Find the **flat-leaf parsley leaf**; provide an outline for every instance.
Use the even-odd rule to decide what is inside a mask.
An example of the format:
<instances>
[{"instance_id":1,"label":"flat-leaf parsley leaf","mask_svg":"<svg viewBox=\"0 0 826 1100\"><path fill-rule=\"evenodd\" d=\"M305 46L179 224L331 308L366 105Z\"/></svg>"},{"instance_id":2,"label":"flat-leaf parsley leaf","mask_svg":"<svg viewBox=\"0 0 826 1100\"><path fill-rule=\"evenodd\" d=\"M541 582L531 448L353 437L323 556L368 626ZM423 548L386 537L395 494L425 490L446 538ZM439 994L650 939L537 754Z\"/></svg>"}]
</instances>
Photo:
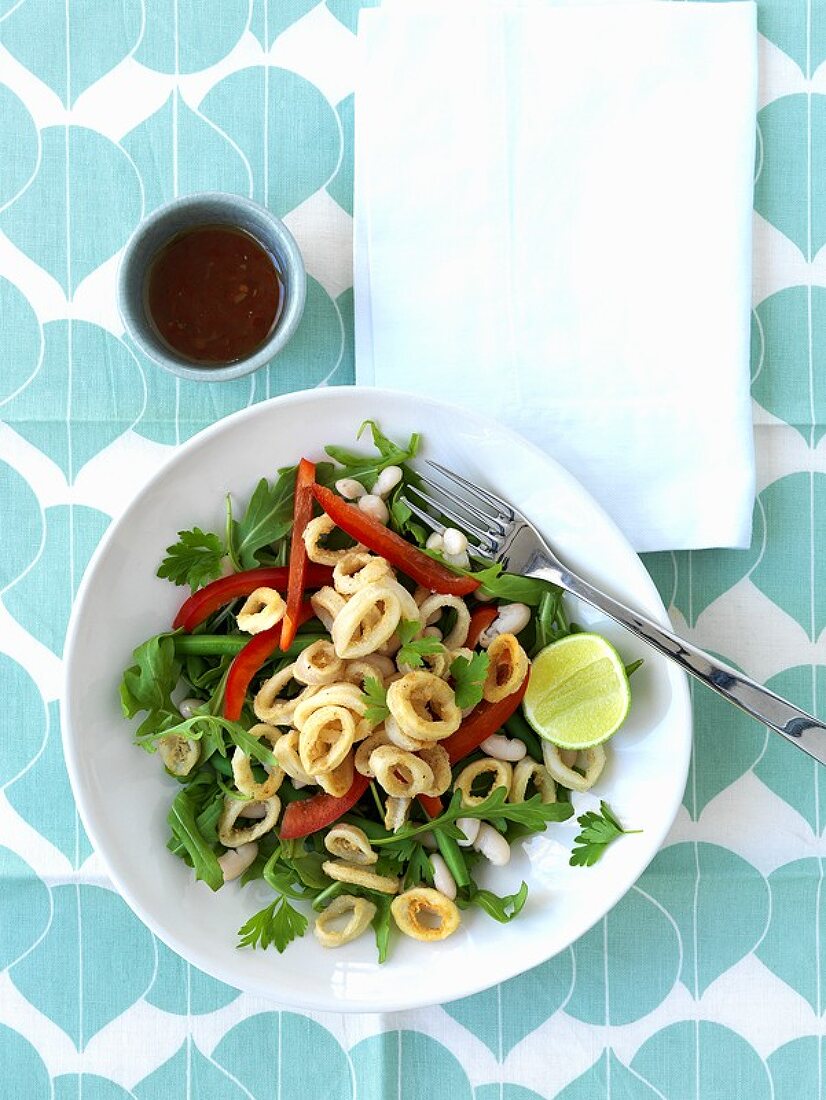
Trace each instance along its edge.
<instances>
[{"instance_id":1,"label":"flat-leaf parsley leaf","mask_svg":"<svg viewBox=\"0 0 826 1100\"><path fill-rule=\"evenodd\" d=\"M415 638L417 634L421 629L421 624L415 620L402 620L397 628L397 632L402 644L397 656L398 664L404 664L414 669L423 667L425 656L439 654L444 648L437 639L430 637Z\"/></svg>"},{"instance_id":2,"label":"flat-leaf parsley leaf","mask_svg":"<svg viewBox=\"0 0 826 1100\"><path fill-rule=\"evenodd\" d=\"M179 541L167 547L166 554L157 571L157 577L168 579L177 585L189 584L192 591L219 577L222 571L222 562L225 552L224 545L220 537L196 527L189 531L178 531Z\"/></svg>"},{"instance_id":3,"label":"flat-leaf parsley leaf","mask_svg":"<svg viewBox=\"0 0 826 1100\"><path fill-rule=\"evenodd\" d=\"M462 656L455 658L450 667L450 672L454 687L456 705L463 710L474 707L481 701L483 694L483 688L489 665L489 656L485 651L474 653L470 660Z\"/></svg>"},{"instance_id":4,"label":"flat-leaf parsley leaf","mask_svg":"<svg viewBox=\"0 0 826 1100\"><path fill-rule=\"evenodd\" d=\"M609 844L619 836L643 832L639 829L632 830L623 828L606 802L600 801L600 812L590 811L578 817L577 821L582 831L575 837L574 844L569 863L573 866L590 866L599 860Z\"/></svg>"},{"instance_id":5,"label":"flat-leaf parsley leaf","mask_svg":"<svg viewBox=\"0 0 826 1100\"><path fill-rule=\"evenodd\" d=\"M363 686L362 698L366 704L365 717L372 723L376 725L385 720L390 713L386 700L386 691L378 677L366 677Z\"/></svg>"},{"instance_id":6,"label":"flat-leaf parsley leaf","mask_svg":"<svg viewBox=\"0 0 826 1100\"><path fill-rule=\"evenodd\" d=\"M268 948L272 943L281 954L292 941L304 935L308 925L307 917L289 904L285 896L281 895L268 906L252 916L238 931L239 939L237 947Z\"/></svg>"}]
</instances>

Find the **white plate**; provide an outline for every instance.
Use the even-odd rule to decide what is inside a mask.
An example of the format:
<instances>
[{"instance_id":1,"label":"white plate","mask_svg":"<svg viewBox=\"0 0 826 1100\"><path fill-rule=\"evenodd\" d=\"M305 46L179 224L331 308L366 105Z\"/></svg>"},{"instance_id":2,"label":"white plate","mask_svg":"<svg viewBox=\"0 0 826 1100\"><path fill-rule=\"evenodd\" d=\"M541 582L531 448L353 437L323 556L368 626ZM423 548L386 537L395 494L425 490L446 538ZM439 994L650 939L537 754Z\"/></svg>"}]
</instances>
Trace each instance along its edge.
<instances>
[{"instance_id":1,"label":"white plate","mask_svg":"<svg viewBox=\"0 0 826 1100\"><path fill-rule=\"evenodd\" d=\"M634 677L632 715L609 746L609 763L594 792L573 798L578 813L606 799L624 822L644 832L615 842L594 868L570 868L567 860L577 825L572 820L528 841L504 869L486 869L483 884L503 894L528 881L531 896L519 919L503 927L476 909L464 915L460 930L441 945L424 945L397 935L388 963L378 966L371 934L337 951L321 949L310 933L283 954L236 949L236 929L273 896L266 884L231 885L214 894L166 850L168 805L177 788L154 757L137 748L118 708L118 680L137 643L168 627L185 592L155 577L156 566L180 527L222 531L225 492L244 502L257 480L302 456L321 458L325 443L352 444L362 419L374 416L388 435L401 440L417 429L423 433L425 452L514 502L542 529L564 559L596 583L667 624L667 617L651 579L620 532L579 484L544 453L498 425L455 408L388 391L332 387L291 395L252 407L217 423L184 445L111 526L84 578L69 628L62 722L66 761L83 822L112 879L137 916L170 947L194 965L237 988L307 1010L392 1011L455 999L481 990L540 963L567 947L608 911L631 886L659 848L678 810L686 778L691 744L690 703L684 674L618 628L578 606L572 609L578 621L593 625L615 641L626 661L644 655L646 663Z\"/></svg>"}]
</instances>

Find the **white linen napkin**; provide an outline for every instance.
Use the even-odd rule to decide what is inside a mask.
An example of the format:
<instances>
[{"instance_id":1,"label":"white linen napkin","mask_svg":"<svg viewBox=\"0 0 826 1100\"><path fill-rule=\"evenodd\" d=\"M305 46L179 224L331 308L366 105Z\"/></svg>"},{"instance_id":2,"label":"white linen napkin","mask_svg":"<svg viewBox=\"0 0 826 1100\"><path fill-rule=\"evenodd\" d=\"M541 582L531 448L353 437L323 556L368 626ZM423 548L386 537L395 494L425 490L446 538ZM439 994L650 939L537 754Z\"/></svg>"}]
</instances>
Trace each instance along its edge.
<instances>
[{"instance_id":1,"label":"white linen napkin","mask_svg":"<svg viewBox=\"0 0 826 1100\"><path fill-rule=\"evenodd\" d=\"M756 17L751 2L554 5L541 0L386 1L384 7L361 16L362 76L356 97L355 285L357 381L444 398L493 415L545 448L583 482L640 550L749 545L754 488L754 468L749 381L751 223L756 95Z\"/></svg>"}]
</instances>

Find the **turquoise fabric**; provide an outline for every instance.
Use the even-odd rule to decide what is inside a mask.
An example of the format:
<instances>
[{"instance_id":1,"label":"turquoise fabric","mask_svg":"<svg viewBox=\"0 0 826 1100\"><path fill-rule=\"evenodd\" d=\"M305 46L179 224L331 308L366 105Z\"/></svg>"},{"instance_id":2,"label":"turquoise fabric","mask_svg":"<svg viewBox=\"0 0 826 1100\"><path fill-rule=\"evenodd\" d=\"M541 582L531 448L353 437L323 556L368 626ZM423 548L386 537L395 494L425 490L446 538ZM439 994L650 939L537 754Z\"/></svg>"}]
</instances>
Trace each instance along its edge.
<instances>
[{"instance_id":1,"label":"turquoise fabric","mask_svg":"<svg viewBox=\"0 0 826 1100\"><path fill-rule=\"evenodd\" d=\"M353 379L350 244L357 0L0 0L0 832L0 1094L13 1100L270 1100L385 1100L551 1100L815 1100L826 1095L823 1040L824 972L823 812L826 772L711 696L697 690L695 752L683 807L667 843L640 881L602 922L560 956L498 987L439 1008L385 1017L315 1017L280 1010L200 974L155 940L106 882L76 815L61 753L58 708L62 649L72 599L93 548L125 499L173 447L216 419L275 393ZM756 172L753 367L759 486L751 550L651 555L646 560L679 630L807 707L826 714L826 551L820 545L826 522L826 0L760 0L762 84ZM113 297L116 258L139 218L175 195L209 187L252 195L286 218L304 250L310 276L307 309L298 336L269 370L229 385L187 385L154 369L122 335Z\"/></svg>"}]
</instances>

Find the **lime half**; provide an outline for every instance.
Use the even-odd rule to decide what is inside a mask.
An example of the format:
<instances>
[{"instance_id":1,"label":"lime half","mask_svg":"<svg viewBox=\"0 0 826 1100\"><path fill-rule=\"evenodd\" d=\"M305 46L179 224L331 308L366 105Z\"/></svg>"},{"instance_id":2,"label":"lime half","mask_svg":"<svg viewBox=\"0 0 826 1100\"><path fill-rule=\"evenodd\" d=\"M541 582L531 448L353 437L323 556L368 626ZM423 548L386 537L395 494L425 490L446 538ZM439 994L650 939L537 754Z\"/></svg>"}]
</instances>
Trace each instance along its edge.
<instances>
[{"instance_id":1,"label":"lime half","mask_svg":"<svg viewBox=\"0 0 826 1100\"><path fill-rule=\"evenodd\" d=\"M523 704L525 717L539 736L564 749L586 749L606 741L616 732L628 714L631 698L629 682L621 658L613 646L601 636L590 633L576 633L545 647L533 660L529 682Z\"/></svg>"}]
</instances>

